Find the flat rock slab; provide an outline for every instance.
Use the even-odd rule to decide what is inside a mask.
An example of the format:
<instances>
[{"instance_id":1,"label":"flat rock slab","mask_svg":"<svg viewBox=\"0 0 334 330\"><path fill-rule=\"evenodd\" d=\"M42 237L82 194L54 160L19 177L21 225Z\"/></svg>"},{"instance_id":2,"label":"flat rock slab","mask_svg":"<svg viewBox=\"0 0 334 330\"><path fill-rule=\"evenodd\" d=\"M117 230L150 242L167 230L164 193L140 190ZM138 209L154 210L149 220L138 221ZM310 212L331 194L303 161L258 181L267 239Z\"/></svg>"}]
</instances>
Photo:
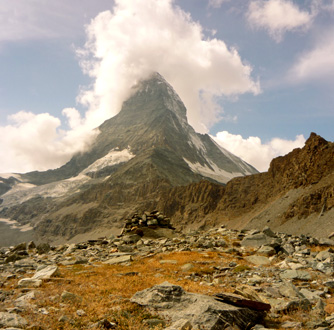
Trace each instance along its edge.
<instances>
[{"instance_id":1,"label":"flat rock slab","mask_svg":"<svg viewBox=\"0 0 334 330\"><path fill-rule=\"evenodd\" d=\"M55 265L51 266L46 266L46 267L39 270L34 274L33 279L39 279L44 280L49 279L53 276L57 274L58 270L58 267Z\"/></svg>"},{"instance_id":2,"label":"flat rock slab","mask_svg":"<svg viewBox=\"0 0 334 330\"><path fill-rule=\"evenodd\" d=\"M241 245L247 247L259 247L263 245L273 244L276 240L273 238L268 236L263 233L256 233L258 234L248 235L241 241Z\"/></svg>"},{"instance_id":3,"label":"flat rock slab","mask_svg":"<svg viewBox=\"0 0 334 330\"><path fill-rule=\"evenodd\" d=\"M198 329L202 328L208 330L223 329L227 326L233 326L241 329L245 329L250 326L254 325L263 318L264 313L247 308L235 306L216 300L215 297L204 295L185 292L182 287L165 282L160 284L136 293L131 299L132 302L155 309L160 315L169 319L172 323L171 330L174 324L183 320L183 322L189 321L193 329Z\"/></svg>"},{"instance_id":4,"label":"flat rock slab","mask_svg":"<svg viewBox=\"0 0 334 330\"><path fill-rule=\"evenodd\" d=\"M0 312L0 327L10 327L23 328L27 326L27 322L24 318L17 314L13 313L4 312Z\"/></svg>"},{"instance_id":5,"label":"flat rock slab","mask_svg":"<svg viewBox=\"0 0 334 330\"><path fill-rule=\"evenodd\" d=\"M249 256L245 257L246 260L251 263L255 265L261 266L262 265L269 265L271 263L270 259L264 256L260 256L252 255L253 256Z\"/></svg>"},{"instance_id":6,"label":"flat rock slab","mask_svg":"<svg viewBox=\"0 0 334 330\"><path fill-rule=\"evenodd\" d=\"M18 283L18 287L23 288L37 288L41 286L42 284L42 280L38 279L28 278L22 278Z\"/></svg>"},{"instance_id":7,"label":"flat rock slab","mask_svg":"<svg viewBox=\"0 0 334 330\"><path fill-rule=\"evenodd\" d=\"M120 256L116 256L104 262L106 264L111 264L109 265L116 264L130 262L133 260L132 255L122 255Z\"/></svg>"},{"instance_id":8,"label":"flat rock slab","mask_svg":"<svg viewBox=\"0 0 334 330\"><path fill-rule=\"evenodd\" d=\"M308 271L298 270L286 270L280 274L280 278L283 279L287 279L304 280L311 280L311 275Z\"/></svg>"}]
</instances>

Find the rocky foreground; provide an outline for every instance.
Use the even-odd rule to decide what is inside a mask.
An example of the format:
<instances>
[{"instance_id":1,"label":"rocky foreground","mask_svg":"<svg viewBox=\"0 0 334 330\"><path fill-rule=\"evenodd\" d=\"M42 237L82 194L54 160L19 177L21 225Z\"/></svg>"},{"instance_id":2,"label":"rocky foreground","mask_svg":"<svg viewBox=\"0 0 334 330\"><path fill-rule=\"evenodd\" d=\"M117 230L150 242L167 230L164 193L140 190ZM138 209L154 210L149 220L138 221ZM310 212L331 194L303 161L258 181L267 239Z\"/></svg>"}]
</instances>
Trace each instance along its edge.
<instances>
[{"instance_id":1,"label":"rocky foreground","mask_svg":"<svg viewBox=\"0 0 334 330\"><path fill-rule=\"evenodd\" d=\"M114 237L88 241L83 243L52 247L47 244L36 245L32 242L0 250L0 329L26 329L35 330L58 329L221 329L334 329L334 241L330 239L319 239L303 236L299 237L273 232L268 228L258 231L236 231L223 227L203 232L194 232L187 234L176 233L171 228L150 227L132 230L128 228L121 237Z\"/></svg>"}]
</instances>

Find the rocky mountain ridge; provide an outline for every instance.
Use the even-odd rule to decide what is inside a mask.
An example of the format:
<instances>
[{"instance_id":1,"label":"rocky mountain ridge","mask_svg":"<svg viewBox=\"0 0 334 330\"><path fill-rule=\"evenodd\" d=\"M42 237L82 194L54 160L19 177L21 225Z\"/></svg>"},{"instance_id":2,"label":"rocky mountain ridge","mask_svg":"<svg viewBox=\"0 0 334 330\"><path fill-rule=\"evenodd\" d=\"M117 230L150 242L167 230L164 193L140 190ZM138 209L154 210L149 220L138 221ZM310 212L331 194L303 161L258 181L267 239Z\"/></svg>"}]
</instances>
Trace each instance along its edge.
<instances>
[{"instance_id":1,"label":"rocky mountain ridge","mask_svg":"<svg viewBox=\"0 0 334 330\"><path fill-rule=\"evenodd\" d=\"M266 224L279 231L295 234L311 234L318 237L324 237L334 230L334 190L334 144L312 133L303 148L294 150L285 156L276 158L272 161L268 172L246 175L255 170L241 160L221 149L206 135L197 134L187 123L185 107L173 89L161 76L156 74L151 79L140 84L131 98L123 104L123 109L118 115L101 125L99 134L91 150L84 154L75 156L71 161L58 170L25 174L24 181L20 175L4 177L0 183L2 191L0 210L0 221L15 221L14 228L34 229L23 233L15 231L16 243L30 235L36 239L57 243L84 240L88 237L98 237L104 233L118 233L123 228L119 220L131 213L159 209L171 219L171 224L179 229L185 230L210 228L224 224L232 228L263 228ZM9 235L0 233L0 244L10 246ZM217 178L224 180L230 179L225 186L217 182Z\"/></svg>"},{"instance_id":2,"label":"rocky mountain ridge","mask_svg":"<svg viewBox=\"0 0 334 330\"><path fill-rule=\"evenodd\" d=\"M66 164L58 169L44 172L34 172L0 178L0 189L4 192L1 196L0 218L17 221L21 225L33 227L37 236L51 241L60 238L67 240L93 230L119 230L119 220L125 213L133 212L137 209L152 209L163 193L173 187L182 186L205 179L217 183L225 183L233 177L246 175L257 172L253 167L217 145L208 135L199 134L187 123L186 108L174 90L157 72L148 79L135 86L133 95L123 103L122 110L114 117L104 122L98 129L99 133L89 150L75 156Z\"/></svg>"},{"instance_id":3,"label":"rocky mountain ridge","mask_svg":"<svg viewBox=\"0 0 334 330\"><path fill-rule=\"evenodd\" d=\"M91 186L56 205L45 203L45 199L39 198L11 209L9 217L19 218L25 208L24 214L38 212L38 208L48 209L48 218L39 222L37 229L38 235L51 235L60 242L73 239L77 234L76 241L87 237L97 237L104 232L118 232L122 229L119 220L128 214L147 209L161 209L171 220L172 225L183 230L212 228L223 223L232 228L262 228L268 224L276 230L293 234L306 234L318 237L325 237L334 230L333 217L333 193L334 179L333 168L334 144L312 133L303 148L294 150L287 155L273 160L268 172L233 179L224 186L205 180L185 186L172 187L158 172L154 175L155 169L144 164L138 164L145 176L145 183L134 188L131 182L112 183L108 180L96 186ZM1 213L6 217L6 210ZM100 231L94 231L99 226Z\"/></svg>"},{"instance_id":4,"label":"rocky mountain ridge","mask_svg":"<svg viewBox=\"0 0 334 330\"><path fill-rule=\"evenodd\" d=\"M232 179L225 187L208 182L201 182L192 184L185 188L181 187L174 187L161 201L157 206L174 219L182 219L183 228L200 226L207 227L214 226L222 223L235 228L261 228L268 224L275 229L295 234L312 234L316 236L327 236L328 231L334 231L334 224L331 220L333 216L334 196L334 144L325 140L313 132L303 148L296 149L285 156L276 158L272 161L268 172Z\"/></svg>"}]
</instances>

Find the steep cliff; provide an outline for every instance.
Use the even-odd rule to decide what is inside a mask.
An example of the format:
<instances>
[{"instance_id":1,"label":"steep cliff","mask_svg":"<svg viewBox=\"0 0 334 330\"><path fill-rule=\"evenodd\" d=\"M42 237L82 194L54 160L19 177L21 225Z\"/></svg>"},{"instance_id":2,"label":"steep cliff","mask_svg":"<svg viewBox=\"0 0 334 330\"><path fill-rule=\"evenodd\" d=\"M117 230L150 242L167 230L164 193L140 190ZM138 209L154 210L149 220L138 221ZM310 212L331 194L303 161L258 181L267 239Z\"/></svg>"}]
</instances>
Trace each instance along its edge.
<instances>
[{"instance_id":1,"label":"steep cliff","mask_svg":"<svg viewBox=\"0 0 334 330\"><path fill-rule=\"evenodd\" d=\"M334 221L331 221L333 213L334 199L334 144L325 140L313 132L302 149L296 149L285 156L276 158L272 161L268 172L233 179L224 187L208 182L195 183L185 187L174 187L157 205L174 220L174 224L184 228L193 228L217 225L224 223L231 227L242 228L259 228L268 225L278 230L294 233L300 232L317 234L324 237L328 231L334 231Z\"/></svg>"}]
</instances>

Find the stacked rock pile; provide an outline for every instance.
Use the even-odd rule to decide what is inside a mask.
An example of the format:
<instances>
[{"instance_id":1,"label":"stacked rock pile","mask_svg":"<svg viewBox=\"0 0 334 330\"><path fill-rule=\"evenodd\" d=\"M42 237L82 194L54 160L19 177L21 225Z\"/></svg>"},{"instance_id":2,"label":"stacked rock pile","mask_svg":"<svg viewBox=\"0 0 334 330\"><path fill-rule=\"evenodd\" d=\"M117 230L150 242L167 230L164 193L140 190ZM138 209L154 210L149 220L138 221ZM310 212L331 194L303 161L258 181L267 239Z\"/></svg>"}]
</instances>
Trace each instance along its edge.
<instances>
[{"instance_id":1,"label":"stacked rock pile","mask_svg":"<svg viewBox=\"0 0 334 330\"><path fill-rule=\"evenodd\" d=\"M123 229L122 234L131 232L141 228L148 227L153 229L158 227L174 229L174 228L170 223L170 218L167 217L157 210L153 210L155 211L149 212L145 211L141 216L139 213L134 213L132 217L125 220L125 224Z\"/></svg>"}]
</instances>

